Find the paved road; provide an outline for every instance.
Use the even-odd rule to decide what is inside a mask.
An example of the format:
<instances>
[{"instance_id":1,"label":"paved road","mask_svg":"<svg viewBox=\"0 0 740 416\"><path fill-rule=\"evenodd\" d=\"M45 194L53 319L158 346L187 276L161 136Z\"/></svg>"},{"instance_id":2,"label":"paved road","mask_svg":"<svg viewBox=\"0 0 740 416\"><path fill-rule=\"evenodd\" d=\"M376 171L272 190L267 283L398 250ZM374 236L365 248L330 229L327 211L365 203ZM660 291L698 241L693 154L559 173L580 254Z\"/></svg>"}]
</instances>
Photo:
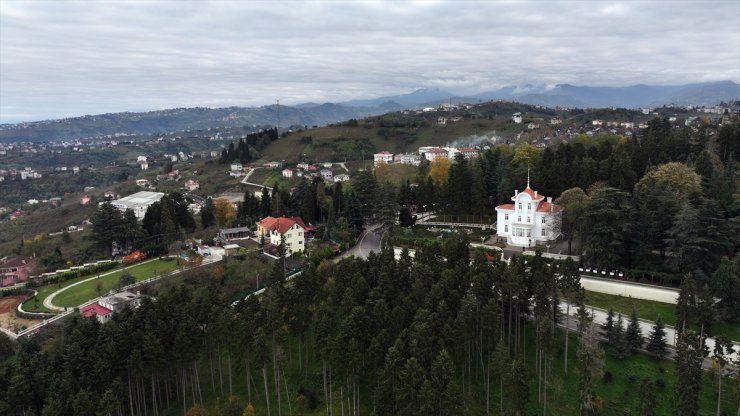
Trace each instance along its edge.
<instances>
[{"instance_id":1,"label":"paved road","mask_svg":"<svg viewBox=\"0 0 740 416\"><path fill-rule=\"evenodd\" d=\"M381 231L382 224L374 224L368 226L366 230L359 237L356 245L337 258L337 260L350 256L354 256L359 258L366 259L371 252L380 252L381 239L382 235L382 229Z\"/></svg>"},{"instance_id":2,"label":"paved road","mask_svg":"<svg viewBox=\"0 0 740 416\"><path fill-rule=\"evenodd\" d=\"M675 349L676 333L674 328L670 326L665 326L666 338L668 346L668 353L667 358L673 359L675 355ZM589 312L594 318L594 324L599 325L606 323L607 311L586 305ZM655 322L641 319L640 318L639 322L642 335L645 341L652 330ZM577 329L578 320L574 317L577 312L577 307L571 304L570 310L569 331L575 332ZM708 337L705 342L710 352L710 356L713 356L714 338ZM711 368L711 361L708 357L704 359L703 367L706 371ZM735 342L735 352L731 357L736 360L740 351L740 346ZM565 314L567 305L565 302L560 302L560 310ZM623 316L625 329L629 322L629 316ZM566 323L563 319L561 327ZM615 323L618 316L619 315L615 315Z\"/></svg>"}]
</instances>

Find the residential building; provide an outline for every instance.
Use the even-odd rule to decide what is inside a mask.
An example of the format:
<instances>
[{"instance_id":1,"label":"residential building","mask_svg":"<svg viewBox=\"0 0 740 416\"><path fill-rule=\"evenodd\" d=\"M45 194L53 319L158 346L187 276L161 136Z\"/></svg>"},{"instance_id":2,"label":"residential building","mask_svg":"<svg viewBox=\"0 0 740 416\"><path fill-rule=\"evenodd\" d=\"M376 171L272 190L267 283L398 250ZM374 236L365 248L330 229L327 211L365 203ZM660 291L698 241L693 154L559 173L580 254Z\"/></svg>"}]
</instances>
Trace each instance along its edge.
<instances>
[{"instance_id":1,"label":"residential building","mask_svg":"<svg viewBox=\"0 0 740 416\"><path fill-rule=\"evenodd\" d=\"M221 229L219 232L219 238L222 242L226 242L237 239L249 238L252 235L249 227L237 227L235 228L231 228Z\"/></svg>"},{"instance_id":2,"label":"residential building","mask_svg":"<svg viewBox=\"0 0 740 416\"><path fill-rule=\"evenodd\" d=\"M231 171L242 171L243 167L241 163L235 162L233 163L231 163L230 168Z\"/></svg>"},{"instance_id":3,"label":"residential building","mask_svg":"<svg viewBox=\"0 0 740 416\"><path fill-rule=\"evenodd\" d=\"M378 153L374 154L374 165L377 166L382 163L384 163L388 164L393 162L393 154L387 151L385 151Z\"/></svg>"},{"instance_id":4,"label":"residential building","mask_svg":"<svg viewBox=\"0 0 740 416\"><path fill-rule=\"evenodd\" d=\"M420 156L413 154L403 154L399 155L396 155L396 159L398 160L398 163L411 165L415 166L419 166L421 162L421 160Z\"/></svg>"},{"instance_id":5,"label":"residential building","mask_svg":"<svg viewBox=\"0 0 740 416\"><path fill-rule=\"evenodd\" d=\"M506 239L509 245L529 247L539 244L544 244L560 236L560 219L562 212L562 208L552 203L552 198L541 195L536 191L531 189L528 182L526 189L522 192L516 191L512 198L513 204L503 204L496 207L497 215L497 235Z\"/></svg>"},{"instance_id":6,"label":"residential building","mask_svg":"<svg viewBox=\"0 0 740 416\"><path fill-rule=\"evenodd\" d=\"M280 162L272 161L264 164L265 167L270 168L278 168L282 165L281 164Z\"/></svg>"},{"instance_id":7,"label":"residential building","mask_svg":"<svg viewBox=\"0 0 740 416\"><path fill-rule=\"evenodd\" d=\"M128 291L124 291L101 298L95 303L80 308L80 312L84 318L90 318L95 317L99 322L104 323L111 319L114 313L118 312L126 308L135 309L139 307L141 303L142 297L140 293L133 293Z\"/></svg>"},{"instance_id":8,"label":"residential building","mask_svg":"<svg viewBox=\"0 0 740 416\"><path fill-rule=\"evenodd\" d=\"M293 176L293 170L287 168L282 171L282 176L288 178L292 178Z\"/></svg>"},{"instance_id":9,"label":"residential building","mask_svg":"<svg viewBox=\"0 0 740 416\"><path fill-rule=\"evenodd\" d=\"M136 181L136 185L140 187L149 187L149 181L146 179L137 179Z\"/></svg>"},{"instance_id":10,"label":"residential building","mask_svg":"<svg viewBox=\"0 0 740 416\"><path fill-rule=\"evenodd\" d=\"M433 148L429 150L428 150L423 154L425 158L431 162L437 159L443 158L447 158L450 156L449 155L448 151L442 148Z\"/></svg>"},{"instance_id":11,"label":"residential building","mask_svg":"<svg viewBox=\"0 0 740 416\"><path fill-rule=\"evenodd\" d=\"M333 179L333 174L331 170L327 169L321 169L319 173L324 180L332 181Z\"/></svg>"},{"instance_id":12,"label":"residential building","mask_svg":"<svg viewBox=\"0 0 740 416\"><path fill-rule=\"evenodd\" d=\"M335 183L336 182L346 182L350 180L350 176L347 174L337 174L339 175L335 175L333 179Z\"/></svg>"},{"instance_id":13,"label":"residential building","mask_svg":"<svg viewBox=\"0 0 740 416\"><path fill-rule=\"evenodd\" d=\"M16 256L11 258L7 257L0 259L0 286L6 286L13 285L20 282L26 281L36 267L36 258L25 256Z\"/></svg>"},{"instance_id":14,"label":"residential building","mask_svg":"<svg viewBox=\"0 0 740 416\"><path fill-rule=\"evenodd\" d=\"M284 240L286 245L285 250L286 255L302 252L305 250L306 233L308 229L300 217L282 218L267 217L257 223L258 237L264 237L265 242L279 247Z\"/></svg>"},{"instance_id":15,"label":"residential building","mask_svg":"<svg viewBox=\"0 0 740 416\"><path fill-rule=\"evenodd\" d=\"M149 165L147 164L149 163L143 162L145 163L141 163L140 166L141 170L144 171L148 170Z\"/></svg>"},{"instance_id":16,"label":"residential building","mask_svg":"<svg viewBox=\"0 0 740 416\"><path fill-rule=\"evenodd\" d=\"M469 159L477 157L479 153L478 150L471 148L459 148L456 152L463 155L465 159Z\"/></svg>"},{"instance_id":17,"label":"residential building","mask_svg":"<svg viewBox=\"0 0 740 416\"><path fill-rule=\"evenodd\" d=\"M123 198L111 201L111 205L124 212L128 209L132 209L138 219L143 219L144 216L149 206L156 202L160 201L164 194L165 193L157 192L141 191Z\"/></svg>"},{"instance_id":18,"label":"residential building","mask_svg":"<svg viewBox=\"0 0 740 416\"><path fill-rule=\"evenodd\" d=\"M191 179L190 179L184 183L184 188L191 192L195 190L199 189L199 185L198 181Z\"/></svg>"},{"instance_id":19,"label":"residential building","mask_svg":"<svg viewBox=\"0 0 740 416\"><path fill-rule=\"evenodd\" d=\"M520 112L517 112L512 115L512 121L517 124L523 123L522 122L522 116Z\"/></svg>"}]
</instances>

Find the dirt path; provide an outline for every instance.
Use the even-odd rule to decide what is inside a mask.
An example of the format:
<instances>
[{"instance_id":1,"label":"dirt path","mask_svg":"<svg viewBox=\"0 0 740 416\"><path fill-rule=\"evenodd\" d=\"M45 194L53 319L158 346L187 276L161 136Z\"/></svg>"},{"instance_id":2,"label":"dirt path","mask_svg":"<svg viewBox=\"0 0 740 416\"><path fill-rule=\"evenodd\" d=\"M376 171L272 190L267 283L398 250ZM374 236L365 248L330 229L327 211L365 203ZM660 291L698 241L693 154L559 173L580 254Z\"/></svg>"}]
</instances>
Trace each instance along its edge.
<instances>
[{"instance_id":1,"label":"dirt path","mask_svg":"<svg viewBox=\"0 0 740 416\"><path fill-rule=\"evenodd\" d=\"M22 326L29 327L38 323L41 320L33 320L20 318L15 315L15 308L25 300L25 296L20 295L18 296L0 297L0 327L8 330L14 332Z\"/></svg>"}]
</instances>

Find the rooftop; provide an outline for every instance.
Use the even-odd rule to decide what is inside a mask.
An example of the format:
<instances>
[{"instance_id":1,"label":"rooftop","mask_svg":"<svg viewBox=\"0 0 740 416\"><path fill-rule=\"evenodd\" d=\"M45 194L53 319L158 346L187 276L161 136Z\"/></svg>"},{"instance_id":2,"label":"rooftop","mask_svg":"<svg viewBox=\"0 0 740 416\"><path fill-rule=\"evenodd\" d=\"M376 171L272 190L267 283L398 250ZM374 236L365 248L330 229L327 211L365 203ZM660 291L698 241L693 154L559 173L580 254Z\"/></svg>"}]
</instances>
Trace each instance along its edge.
<instances>
[{"instance_id":1,"label":"rooftop","mask_svg":"<svg viewBox=\"0 0 740 416\"><path fill-rule=\"evenodd\" d=\"M154 203L159 201L164 195L164 193L159 192L141 191L131 195L112 201L112 203L122 204L127 206L144 205L150 205Z\"/></svg>"}]
</instances>

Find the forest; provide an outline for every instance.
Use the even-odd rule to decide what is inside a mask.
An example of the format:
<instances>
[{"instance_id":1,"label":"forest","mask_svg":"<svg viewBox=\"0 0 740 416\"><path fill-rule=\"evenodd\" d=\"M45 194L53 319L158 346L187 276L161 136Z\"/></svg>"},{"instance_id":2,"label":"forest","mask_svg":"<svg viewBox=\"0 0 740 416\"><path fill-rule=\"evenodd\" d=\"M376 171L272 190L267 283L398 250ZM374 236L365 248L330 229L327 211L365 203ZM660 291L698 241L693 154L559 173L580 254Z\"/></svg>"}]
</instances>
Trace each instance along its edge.
<instances>
[{"instance_id":1,"label":"forest","mask_svg":"<svg viewBox=\"0 0 740 416\"><path fill-rule=\"evenodd\" d=\"M41 344L36 337L15 345L1 342L0 408L6 413L32 415L216 415L369 414L388 415L541 414L622 415L713 414L715 407L731 415L740 399L737 379L715 371L701 375L701 363L707 352L700 348L696 331L686 330L677 346L675 364L660 359L665 353L665 336L657 326L650 334L635 334L632 325L622 329L622 318L601 330L592 324L583 302L575 261L548 262L540 256L515 256L510 264L487 258L482 251L470 251L465 235L456 235L416 252L413 260L405 250L397 260L389 248L364 260L349 258L336 264L308 265L298 276L286 281L281 261L276 262L264 279L265 293L230 304L232 282L245 279L230 266L192 273L180 281L168 281L147 290L148 299L136 310L119 313L103 326L93 319L74 318L67 322L61 334ZM578 312L577 318L567 317L554 305L563 298ZM654 358L631 355L644 346L642 336ZM570 325L573 333L567 337L556 323ZM606 340L606 353L598 340ZM724 349L714 353L726 357Z\"/></svg>"}]
</instances>

